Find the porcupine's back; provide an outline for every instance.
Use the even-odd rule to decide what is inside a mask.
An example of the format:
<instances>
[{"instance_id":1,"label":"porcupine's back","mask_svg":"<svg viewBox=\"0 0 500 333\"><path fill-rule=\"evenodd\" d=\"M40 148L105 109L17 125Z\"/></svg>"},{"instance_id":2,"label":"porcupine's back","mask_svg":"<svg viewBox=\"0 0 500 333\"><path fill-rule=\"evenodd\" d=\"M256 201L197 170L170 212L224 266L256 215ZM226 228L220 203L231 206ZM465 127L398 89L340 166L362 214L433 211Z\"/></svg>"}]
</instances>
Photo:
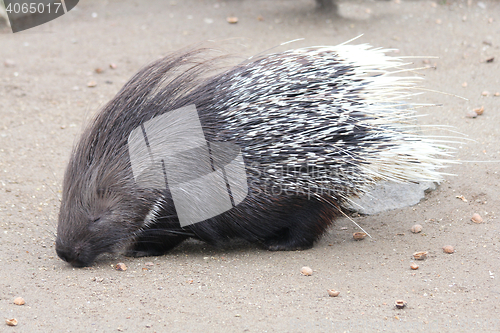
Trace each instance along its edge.
<instances>
[{"instance_id":1,"label":"porcupine's back","mask_svg":"<svg viewBox=\"0 0 500 333\"><path fill-rule=\"evenodd\" d=\"M384 50L371 48L367 45L342 45L298 49L270 55L242 64L212 80L202 88L207 99L204 106L196 105L209 141L231 141L241 147L251 183L266 190L276 187L282 190L327 194L342 205L348 197L366 192L375 181L383 179L406 182L437 181L442 177L438 169L444 165L441 157L447 153L430 139L419 135L412 104L408 104L416 78L390 75L404 64L397 58L384 56Z\"/></svg>"}]
</instances>

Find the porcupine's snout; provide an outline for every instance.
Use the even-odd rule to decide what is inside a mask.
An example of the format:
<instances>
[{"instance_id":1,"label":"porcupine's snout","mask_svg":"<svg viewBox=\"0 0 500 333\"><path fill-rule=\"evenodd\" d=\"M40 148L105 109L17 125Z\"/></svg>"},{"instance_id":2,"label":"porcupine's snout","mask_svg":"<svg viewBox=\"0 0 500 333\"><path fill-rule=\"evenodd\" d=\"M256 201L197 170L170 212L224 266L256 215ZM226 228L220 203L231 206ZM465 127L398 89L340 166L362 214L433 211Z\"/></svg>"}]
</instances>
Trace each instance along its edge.
<instances>
[{"instance_id":1,"label":"porcupine's snout","mask_svg":"<svg viewBox=\"0 0 500 333\"><path fill-rule=\"evenodd\" d=\"M82 243L72 247L64 246L60 241L56 241L56 252L59 257L63 260L69 263L75 267L83 267L90 266L97 256L92 250L90 246Z\"/></svg>"},{"instance_id":2,"label":"porcupine's snout","mask_svg":"<svg viewBox=\"0 0 500 333\"><path fill-rule=\"evenodd\" d=\"M119 239L127 238L118 231L114 231L113 228L117 229L117 226L105 220L104 226L92 226L84 230L76 228L68 230L61 231L56 238L56 252L59 257L70 264L75 267L83 267L92 265L98 256L105 253L115 253L120 246ZM82 226L86 227L83 223ZM76 232L70 232L74 230Z\"/></svg>"},{"instance_id":3,"label":"porcupine's snout","mask_svg":"<svg viewBox=\"0 0 500 333\"><path fill-rule=\"evenodd\" d=\"M94 230L85 224L81 223L79 224L73 224L72 227L66 228L59 228L55 247L57 255L62 259L70 264L74 267L83 267L90 266L101 253L112 252L113 247L112 246L113 242L111 238L106 236L105 237L107 230Z\"/></svg>"},{"instance_id":4,"label":"porcupine's snout","mask_svg":"<svg viewBox=\"0 0 500 333\"><path fill-rule=\"evenodd\" d=\"M105 209L99 213L96 211L90 216L82 211L78 214L74 204L69 208L64 206L59 218L59 222L55 248L58 256L75 267L83 267L92 265L98 256L105 253L115 253L125 246L136 228L132 219L127 219L133 215L116 211L122 209L127 210L126 207L118 207ZM109 201L101 197L101 204ZM72 203L72 199L65 202ZM68 215L67 212L73 212ZM129 206L125 204L122 206Z\"/></svg>"}]
</instances>

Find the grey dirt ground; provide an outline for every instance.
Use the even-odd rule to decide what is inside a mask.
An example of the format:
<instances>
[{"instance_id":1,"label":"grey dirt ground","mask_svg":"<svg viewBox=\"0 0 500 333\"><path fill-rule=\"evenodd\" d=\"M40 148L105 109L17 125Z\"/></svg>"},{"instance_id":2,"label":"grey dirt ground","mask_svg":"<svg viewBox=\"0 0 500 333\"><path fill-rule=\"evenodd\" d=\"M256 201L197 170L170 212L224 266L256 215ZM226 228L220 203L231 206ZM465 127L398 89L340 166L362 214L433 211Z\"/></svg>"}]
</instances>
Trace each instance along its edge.
<instances>
[{"instance_id":1,"label":"grey dirt ground","mask_svg":"<svg viewBox=\"0 0 500 333\"><path fill-rule=\"evenodd\" d=\"M342 1L337 15L316 11L314 0L278 1L227 0L149 1L128 0L82 0L76 8L59 19L14 35L3 25L0 37L0 332L236 332L491 332L500 331L500 163L500 98L494 95L500 91L500 0L390 1ZM101 257L93 267L75 270L55 255L54 243L62 177L73 144L89 118L102 107L141 66L169 52L207 40L231 41L243 57L266 51L285 41L306 38L292 46L335 45L362 34L356 42L400 50L392 55L415 56L414 67L434 67L421 71L425 79L421 84L430 90L414 98L419 102L442 105L423 109L420 123L446 125L467 136L463 144L456 144L456 159L463 162L450 167L445 181L416 206L354 219L374 237L357 242L351 238L356 228L347 218L338 220L311 251L270 252L239 242L220 250L195 241L187 242L163 257L133 259L120 256ZM417 270L410 270L413 252L427 250L429 254ZM474 119L465 117L468 111L484 106L484 114ZM480 224L472 223L469 217L478 212L485 220ZM313 268L312 277L299 274L302 265ZM409 232L416 222L424 227L420 235ZM399 299L407 301L406 309L396 309L393 303ZM3 320L16 317L19 325L9 328ZM112 267L123 261L129 270L119 272ZM442 253L444 245L454 245L456 253ZM328 297L327 289L340 290L339 297ZM13 300L20 295L27 304L15 305ZM237 16L237 24L229 24L226 17Z\"/></svg>"}]
</instances>

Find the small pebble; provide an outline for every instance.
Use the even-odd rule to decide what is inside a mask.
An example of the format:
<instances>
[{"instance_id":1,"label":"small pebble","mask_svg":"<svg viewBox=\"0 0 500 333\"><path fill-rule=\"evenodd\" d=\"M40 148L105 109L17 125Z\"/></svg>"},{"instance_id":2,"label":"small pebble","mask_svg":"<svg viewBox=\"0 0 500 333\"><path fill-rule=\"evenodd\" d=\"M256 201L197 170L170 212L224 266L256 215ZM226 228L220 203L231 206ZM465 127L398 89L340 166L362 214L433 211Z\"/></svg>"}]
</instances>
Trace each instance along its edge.
<instances>
[{"instance_id":1,"label":"small pebble","mask_svg":"<svg viewBox=\"0 0 500 333\"><path fill-rule=\"evenodd\" d=\"M95 71L96 73L100 74L104 72L104 70L103 69L99 67L100 68L96 68Z\"/></svg>"},{"instance_id":2,"label":"small pebble","mask_svg":"<svg viewBox=\"0 0 500 333\"><path fill-rule=\"evenodd\" d=\"M353 239L358 241L364 239L367 235L366 233L362 232L357 232L353 233Z\"/></svg>"},{"instance_id":3,"label":"small pebble","mask_svg":"<svg viewBox=\"0 0 500 333\"><path fill-rule=\"evenodd\" d=\"M306 266L305 266L303 267L302 267L300 272L302 273L300 274L307 276L311 276L313 272L311 268Z\"/></svg>"},{"instance_id":4,"label":"small pebble","mask_svg":"<svg viewBox=\"0 0 500 333\"><path fill-rule=\"evenodd\" d=\"M411 263L410 267L412 270L416 270L420 267L415 263Z\"/></svg>"},{"instance_id":5,"label":"small pebble","mask_svg":"<svg viewBox=\"0 0 500 333\"><path fill-rule=\"evenodd\" d=\"M483 221L482 217L478 214L476 213L472 215L471 220L475 223L482 223Z\"/></svg>"},{"instance_id":6,"label":"small pebble","mask_svg":"<svg viewBox=\"0 0 500 333\"><path fill-rule=\"evenodd\" d=\"M117 67L118 66L114 63L112 63L108 66L112 69L116 69Z\"/></svg>"},{"instance_id":7,"label":"small pebble","mask_svg":"<svg viewBox=\"0 0 500 333\"><path fill-rule=\"evenodd\" d=\"M97 86L97 83L94 81L89 81L87 84L88 87L92 88Z\"/></svg>"},{"instance_id":8,"label":"small pebble","mask_svg":"<svg viewBox=\"0 0 500 333\"><path fill-rule=\"evenodd\" d=\"M116 263L115 269L119 271L123 271L127 270L127 268L125 264L123 263L118 263L117 265Z\"/></svg>"},{"instance_id":9,"label":"small pebble","mask_svg":"<svg viewBox=\"0 0 500 333\"><path fill-rule=\"evenodd\" d=\"M14 299L14 304L19 305L23 305L25 304L25 300L21 297L18 297Z\"/></svg>"},{"instance_id":10,"label":"small pebble","mask_svg":"<svg viewBox=\"0 0 500 333\"><path fill-rule=\"evenodd\" d=\"M154 266L154 263L152 262L147 262L146 261L145 266Z\"/></svg>"},{"instance_id":11,"label":"small pebble","mask_svg":"<svg viewBox=\"0 0 500 333\"><path fill-rule=\"evenodd\" d=\"M340 293L340 292L333 289L329 289L331 290L328 290L328 293L330 297L337 297Z\"/></svg>"},{"instance_id":12,"label":"small pebble","mask_svg":"<svg viewBox=\"0 0 500 333\"><path fill-rule=\"evenodd\" d=\"M472 110L473 111L469 111L466 113L466 117L469 118L475 118L477 117L477 113L476 112Z\"/></svg>"},{"instance_id":13,"label":"small pebble","mask_svg":"<svg viewBox=\"0 0 500 333\"><path fill-rule=\"evenodd\" d=\"M15 318L10 318L12 319L7 319L5 320L7 325L10 326L15 326L19 323L18 322Z\"/></svg>"},{"instance_id":14,"label":"small pebble","mask_svg":"<svg viewBox=\"0 0 500 333\"><path fill-rule=\"evenodd\" d=\"M482 115L484 112L484 106L479 107L481 108L475 108L473 111L478 115Z\"/></svg>"},{"instance_id":15,"label":"small pebble","mask_svg":"<svg viewBox=\"0 0 500 333\"><path fill-rule=\"evenodd\" d=\"M395 303L395 308L396 306L399 310L400 309L404 308L407 304L407 302L403 300L396 300Z\"/></svg>"},{"instance_id":16,"label":"small pebble","mask_svg":"<svg viewBox=\"0 0 500 333\"><path fill-rule=\"evenodd\" d=\"M446 253L450 254L454 252L454 250L453 246L449 245L447 245L443 247L443 251Z\"/></svg>"},{"instance_id":17,"label":"small pebble","mask_svg":"<svg viewBox=\"0 0 500 333\"><path fill-rule=\"evenodd\" d=\"M417 260L424 260L427 256L428 252L424 251L418 251L420 252L415 252L413 255L413 257Z\"/></svg>"},{"instance_id":18,"label":"small pebble","mask_svg":"<svg viewBox=\"0 0 500 333\"><path fill-rule=\"evenodd\" d=\"M484 96L488 96L489 94L489 92L487 91L483 91L481 95Z\"/></svg>"},{"instance_id":19,"label":"small pebble","mask_svg":"<svg viewBox=\"0 0 500 333\"><path fill-rule=\"evenodd\" d=\"M422 226L418 224L416 224L411 227L411 232L414 233L420 233L422 230Z\"/></svg>"},{"instance_id":20,"label":"small pebble","mask_svg":"<svg viewBox=\"0 0 500 333\"><path fill-rule=\"evenodd\" d=\"M495 97L499 97L500 96L500 92L496 92L494 95Z\"/></svg>"},{"instance_id":21,"label":"small pebble","mask_svg":"<svg viewBox=\"0 0 500 333\"><path fill-rule=\"evenodd\" d=\"M462 87L466 88L468 84L466 83L468 82L463 82Z\"/></svg>"},{"instance_id":22,"label":"small pebble","mask_svg":"<svg viewBox=\"0 0 500 333\"><path fill-rule=\"evenodd\" d=\"M238 22L238 18L236 17L227 17L227 22L231 24L236 24Z\"/></svg>"}]
</instances>

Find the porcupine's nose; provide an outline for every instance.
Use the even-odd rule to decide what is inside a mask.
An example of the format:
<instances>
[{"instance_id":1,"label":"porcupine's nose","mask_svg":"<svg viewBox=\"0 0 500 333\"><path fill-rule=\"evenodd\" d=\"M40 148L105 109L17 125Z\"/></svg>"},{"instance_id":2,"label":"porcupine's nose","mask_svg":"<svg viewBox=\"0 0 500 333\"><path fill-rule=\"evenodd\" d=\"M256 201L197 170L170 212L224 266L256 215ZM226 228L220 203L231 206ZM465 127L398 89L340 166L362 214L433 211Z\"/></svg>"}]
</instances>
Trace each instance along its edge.
<instances>
[{"instance_id":1,"label":"porcupine's nose","mask_svg":"<svg viewBox=\"0 0 500 333\"><path fill-rule=\"evenodd\" d=\"M80 250L82 249L73 249L65 248L61 246L58 246L56 242L56 252L59 257L63 260L69 263L74 267L82 267L89 266L92 260L88 260L87 256Z\"/></svg>"}]
</instances>

